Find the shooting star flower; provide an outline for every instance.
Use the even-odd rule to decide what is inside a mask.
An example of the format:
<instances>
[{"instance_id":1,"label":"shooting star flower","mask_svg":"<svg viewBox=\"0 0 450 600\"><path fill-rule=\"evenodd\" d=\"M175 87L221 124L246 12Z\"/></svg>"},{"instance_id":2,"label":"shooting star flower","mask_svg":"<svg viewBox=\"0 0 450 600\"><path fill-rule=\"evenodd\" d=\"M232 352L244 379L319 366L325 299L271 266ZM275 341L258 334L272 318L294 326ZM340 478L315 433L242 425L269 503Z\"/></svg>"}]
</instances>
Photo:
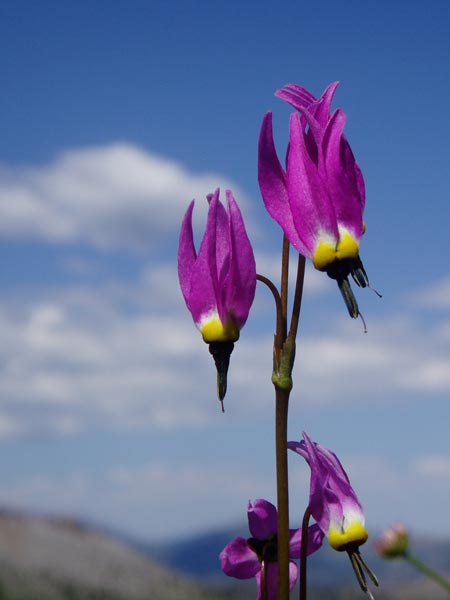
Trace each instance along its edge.
<instances>
[{"instance_id":1,"label":"shooting star flower","mask_svg":"<svg viewBox=\"0 0 450 600\"><path fill-rule=\"evenodd\" d=\"M216 363L219 401L223 402L227 386L227 377L230 355L246 321L254 298L256 285L256 269L254 255L239 208L231 191L226 190L227 210L219 200L219 188L212 194L208 195L209 208L206 228L198 254L194 246L192 223L194 199L190 204L184 217L181 228L178 255L178 270L180 286L187 306L209 349Z\"/></svg>"}]
</instances>

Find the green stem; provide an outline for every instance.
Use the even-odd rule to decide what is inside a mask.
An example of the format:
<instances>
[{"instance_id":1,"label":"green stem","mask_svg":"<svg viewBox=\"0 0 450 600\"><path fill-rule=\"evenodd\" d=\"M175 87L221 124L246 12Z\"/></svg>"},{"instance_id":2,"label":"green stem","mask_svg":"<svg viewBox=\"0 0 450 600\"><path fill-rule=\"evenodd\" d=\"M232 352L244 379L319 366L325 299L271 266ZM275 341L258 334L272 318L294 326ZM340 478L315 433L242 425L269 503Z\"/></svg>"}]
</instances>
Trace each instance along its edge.
<instances>
[{"instance_id":1,"label":"green stem","mask_svg":"<svg viewBox=\"0 0 450 600\"><path fill-rule=\"evenodd\" d=\"M450 593L450 582L424 564L423 562L406 552L404 555L405 560L406 560L420 571L426 575L436 583L442 587Z\"/></svg>"},{"instance_id":2,"label":"green stem","mask_svg":"<svg viewBox=\"0 0 450 600\"><path fill-rule=\"evenodd\" d=\"M275 389L276 400L275 415L276 471L277 483L277 500L278 520L277 524L278 568L278 591L277 600L289 600L289 508L288 475L287 440L289 398L292 387L292 371L295 355L295 339L297 331L302 297L305 262L304 257L299 257L297 276L289 336L287 330L288 285L289 267L289 242L284 235L283 240L280 295L277 291L275 286L267 278L258 275L258 279L264 283L271 289L276 303L277 313L277 321L274 345L274 365L272 379Z\"/></svg>"},{"instance_id":3,"label":"green stem","mask_svg":"<svg viewBox=\"0 0 450 600\"><path fill-rule=\"evenodd\" d=\"M271 292L273 296L275 302L276 308L276 332L274 344L274 348L281 348L284 340L282 339L283 333L283 319L282 300L277 288L271 280L263 275L257 274L256 279L267 286Z\"/></svg>"},{"instance_id":4,"label":"green stem","mask_svg":"<svg viewBox=\"0 0 450 600\"><path fill-rule=\"evenodd\" d=\"M290 328L289 335L295 339L297 334L300 313L303 291L304 278L305 270L305 257L299 254L298 259L298 263L296 283Z\"/></svg>"},{"instance_id":5,"label":"green stem","mask_svg":"<svg viewBox=\"0 0 450 600\"><path fill-rule=\"evenodd\" d=\"M289 253L290 245L288 239L284 234L283 238L282 257L281 286L280 285L281 292L281 303L282 307L283 327L283 342L287 335L287 315L288 293L289 260Z\"/></svg>"},{"instance_id":6,"label":"green stem","mask_svg":"<svg viewBox=\"0 0 450 600\"><path fill-rule=\"evenodd\" d=\"M281 306L281 313L277 319L277 328L274 347L274 371L272 379L275 387L276 402L275 429L277 490L278 529L277 534L278 556L278 591L277 600L289 600L289 506L288 483L287 434L289 397L291 385L286 380L286 359L283 352L287 334L287 309L289 262L289 243L285 235L283 241L280 294Z\"/></svg>"}]
</instances>

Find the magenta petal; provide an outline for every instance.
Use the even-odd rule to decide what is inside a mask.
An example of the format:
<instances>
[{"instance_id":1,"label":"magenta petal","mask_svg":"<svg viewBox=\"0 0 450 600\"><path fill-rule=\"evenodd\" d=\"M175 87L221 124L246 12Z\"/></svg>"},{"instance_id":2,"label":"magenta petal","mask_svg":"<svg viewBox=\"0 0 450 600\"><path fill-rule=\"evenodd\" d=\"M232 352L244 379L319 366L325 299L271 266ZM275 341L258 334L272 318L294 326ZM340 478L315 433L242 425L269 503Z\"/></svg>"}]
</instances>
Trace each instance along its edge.
<instances>
[{"instance_id":1,"label":"magenta petal","mask_svg":"<svg viewBox=\"0 0 450 600\"><path fill-rule=\"evenodd\" d=\"M277 511L275 506L269 502L263 499L258 499L254 501L253 505L249 501L248 508L248 517L249 529L253 537L262 540L268 539L276 534L277 530Z\"/></svg>"},{"instance_id":2,"label":"magenta petal","mask_svg":"<svg viewBox=\"0 0 450 600\"><path fill-rule=\"evenodd\" d=\"M182 222L179 241L178 260L178 270L180 286L186 302L189 297L191 285L191 277L192 269L196 259L196 253L193 239L192 220L192 215L195 201L192 200L186 212Z\"/></svg>"},{"instance_id":3,"label":"magenta petal","mask_svg":"<svg viewBox=\"0 0 450 600\"><path fill-rule=\"evenodd\" d=\"M329 117L331 102L339 82L333 82L328 86L319 99L316 99L309 91L302 87L294 84L288 84L274 94L287 102L300 113L304 113L306 108L322 127L324 127Z\"/></svg>"},{"instance_id":4,"label":"magenta petal","mask_svg":"<svg viewBox=\"0 0 450 600\"><path fill-rule=\"evenodd\" d=\"M316 165L307 150L305 140L303 128L297 113L292 113L290 127L290 142L287 166L287 178L289 199L296 229L303 244L296 248L308 258L312 258L317 238L322 232L326 232L337 241L338 235L334 210L329 197L327 187Z\"/></svg>"},{"instance_id":5,"label":"magenta petal","mask_svg":"<svg viewBox=\"0 0 450 600\"><path fill-rule=\"evenodd\" d=\"M278 586L278 563L269 563L266 567L265 580L266 584L267 600L277 600ZM290 561L289 564L289 592L293 589L296 583L298 575L298 567L294 562ZM256 575L256 577L258 588L258 593L257 600L261 600L262 594L261 586L263 581L262 570Z\"/></svg>"},{"instance_id":6,"label":"magenta petal","mask_svg":"<svg viewBox=\"0 0 450 600\"><path fill-rule=\"evenodd\" d=\"M205 248L207 260L205 267L209 269L214 295L215 301L221 322L225 323L227 318L228 308L225 298L225 288L227 284L226 280L230 267L229 226L229 221L228 216L224 207L218 199L218 190L213 194L208 196L209 206L208 216L205 235ZM202 250L200 247L199 256Z\"/></svg>"},{"instance_id":7,"label":"magenta petal","mask_svg":"<svg viewBox=\"0 0 450 600\"><path fill-rule=\"evenodd\" d=\"M297 248L302 245L294 225L293 219L287 193L285 173L278 159L273 139L272 124L272 113L268 112L264 117L259 138L258 157L258 179L263 201L268 212L271 216L281 227L291 243Z\"/></svg>"},{"instance_id":8,"label":"magenta petal","mask_svg":"<svg viewBox=\"0 0 450 600\"><path fill-rule=\"evenodd\" d=\"M300 110L304 107L308 107L317 101L316 97L303 87L296 84L287 84L283 87L275 92L275 96L289 103L295 110Z\"/></svg>"},{"instance_id":9,"label":"magenta petal","mask_svg":"<svg viewBox=\"0 0 450 600\"><path fill-rule=\"evenodd\" d=\"M303 440L299 442L288 442L288 448L303 456L310 466L311 471L309 508L313 517L323 532L328 533L330 520L338 522L342 521L346 512L358 515L363 519L363 510L344 470L340 462L334 453L311 440L307 434L303 433Z\"/></svg>"},{"instance_id":10,"label":"magenta petal","mask_svg":"<svg viewBox=\"0 0 450 600\"><path fill-rule=\"evenodd\" d=\"M256 266L253 251L245 229L244 222L238 206L231 191L226 189L229 218L229 273L227 281L223 286L226 291L226 304L233 315L239 327L242 328L246 321L255 296L256 284Z\"/></svg>"},{"instance_id":11,"label":"magenta petal","mask_svg":"<svg viewBox=\"0 0 450 600\"><path fill-rule=\"evenodd\" d=\"M195 323L198 325L202 317L213 310L217 309L216 290L217 282L213 279L212 275L216 270L215 262L211 266L211 246L215 231L214 219L214 210L208 212L208 218L207 225L196 260L192 268L190 282L190 291L186 303L193 317Z\"/></svg>"},{"instance_id":12,"label":"magenta petal","mask_svg":"<svg viewBox=\"0 0 450 600\"><path fill-rule=\"evenodd\" d=\"M226 575L241 579L247 579L256 575L260 571L261 566L254 551L248 545L246 539L239 537L229 543L222 551L219 556L222 569Z\"/></svg>"},{"instance_id":13,"label":"magenta petal","mask_svg":"<svg viewBox=\"0 0 450 600\"><path fill-rule=\"evenodd\" d=\"M317 524L314 524L308 527L308 537L307 554L308 556L318 550L322 545L324 534ZM290 531L289 556L292 559L299 559L300 555L302 535L302 529L301 528Z\"/></svg>"},{"instance_id":14,"label":"magenta petal","mask_svg":"<svg viewBox=\"0 0 450 600\"><path fill-rule=\"evenodd\" d=\"M322 95L319 99L313 106L310 110L314 117L322 127L325 127L328 120L329 119L331 103L335 92L340 82L332 82L326 89Z\"/></svg>"},{"instance_id":15,"label":"magenta petal","mask_svg":"<svg viewBox=\"0 0 450 600\"><path fill-rule=\"evenodd\" d=\"M197 326L202 327L205 319L217 318L217 313L226 335L232 337L234 342L239 336L238 332L246 322L254 297L256 285L256 267L252 248L246 233L242 217L231 191L227 191L228 212L219 199L219 188L207 196L209 204L207 223L198 254L195 250L192 228L192 215L194 200L189 206L182 223L178 254L178 267L180 284L184 298Z\"/></svg>"},{"instance_id":16,"label":"magenta petal","mask_svg":"<svg viewBox=\"0 0 450 600\"><path fill-rule=\"evenodd\" d=\"M289 590L291 591L294 587L296 583L298 575L298 568L296 564L290 560L289 565Z\"/></svg>"},{"instance_id":17,"label":"magenta petal","mask_svg":"<svg viewBox=\"0 0 450 600\"><path fill-rule=\"evenodd\" d=\"M343 134L343 130L345 122L345 114L338 108L328 122L324 136L323 147L324 152L326 177L330 187L334 192L333 201L338 223L350 229L357 239L361 238L363 227L362 215L365 201L364 194L364 184L361 172L357 165L349 145Z\"/></svg>"}]
</instances>

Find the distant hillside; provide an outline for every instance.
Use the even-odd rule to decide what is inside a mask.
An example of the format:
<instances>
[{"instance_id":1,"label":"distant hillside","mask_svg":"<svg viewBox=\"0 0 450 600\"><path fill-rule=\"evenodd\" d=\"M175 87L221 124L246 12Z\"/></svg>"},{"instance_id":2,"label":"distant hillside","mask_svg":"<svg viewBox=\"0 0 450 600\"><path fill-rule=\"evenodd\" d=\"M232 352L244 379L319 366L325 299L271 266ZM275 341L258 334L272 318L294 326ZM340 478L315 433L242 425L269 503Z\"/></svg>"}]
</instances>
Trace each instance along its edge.
<instances>
[{"instance_id":1,"label":"distant hillside","mask_svg":"<svg viewBox=\"0 0 450 600\"><path fill-rule=\"evenodd\" d=\"M0 600L193 600L229 600L239 597L216 591L203 585L199 585L150 559L124 543L106 534L84 527L75 521L34 517L3 510L0 514Z\"/></svg>"},{"instance_id":2,"label":"distant hillside","mask_svg":"<svg viewBox=\"0 0 450 600\"><path fill-rule=\"evenodd\" d=\"M239 533L236 529L220 531L162 546L145 546L146 556L143 545L124 541L123 537L105 532L74 520L37 517L3 510L0 514L0 600L255 600L255 581L240 581L225 577L220 570L218 555L225 544ZM308 573L309 585L308 600L362 600L368 598L358 589L347 556L334 552L325 545L320 552L310 557ZM444 600L450 598L433 583L425 581L409 566L398 561L389 562L378 559L368 544L363 555L379 576L382 586L375 594L376 600ZM444 574L450 572L450 542L442 542L421 540L416 542L418 554ZM294 591L292 598L299 597Z\"/></svg>"}]
</instances>

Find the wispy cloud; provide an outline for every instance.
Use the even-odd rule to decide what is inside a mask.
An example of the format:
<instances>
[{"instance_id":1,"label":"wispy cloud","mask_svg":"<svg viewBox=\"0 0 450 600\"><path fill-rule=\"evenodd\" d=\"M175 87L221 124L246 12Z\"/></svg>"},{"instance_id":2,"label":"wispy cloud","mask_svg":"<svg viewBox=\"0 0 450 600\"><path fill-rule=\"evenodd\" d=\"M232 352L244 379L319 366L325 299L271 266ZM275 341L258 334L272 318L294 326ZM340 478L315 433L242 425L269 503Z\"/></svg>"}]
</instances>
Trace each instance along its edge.
<instances>
[{"instance_id":1,"label":"wispy cloud","mask_svg":"<svg viewBox=\"0 0 450 600\"><path fill-rule=\"evenodd\" d=\"M448 481L450 481L450 455L433 455L429 456L421 456L416 459L414 469L418 475L433 478L444 478Z\"/></svg>"},{"instance_id":2,"label":"wispy cloud","mask_svg":"<svg viewBox=\"0 0 450 600\"><path fill-rule=\"evenodd\" d=\"M52 288L35 297L19 297L0 306L0 324L3 342L0 348L0 390L2 401L0 436L24 435L43 430L69 435L94 427L106 429L155 429L203 428L216 415L218 405L215 399L215 372L212 360L184 305L178 288L175 265L163 263L145 267L140 278L133 283L96 286ZM330 325L313 335L304 334L299 345L293 383L301 382L302 399L306 403L339 406L402 401L413 392L437 397L450 391L450 338L441 335L441 327L424 327L418 319L395 314L370 324L370 332L366 335L349 319L330 319ZM229 377L229 403L238 398L241 418L252 418L256 407L259 415L272 413L272 397L270 384L272 335L265 326L262 334L257 330L266 316L255 313L256 322L246 326L232 356Z\"/></svg>"},{"instance_id":3,"label":"wispy cloud","mask_svg":"<svg viewBox=\"0 0 450 600\"><path fill-rule=\"evenodd\" d=\"M416 293L412 295L413 302L421 306L432 309L439 309L450 310L450 277L446 276L439 280L431 283L424 288L419 289Z\"/></svg>"},{"instance_id":4,"label":"wispy cloud","mask_svg":"<svg viewBox=\"0 0 450 600\"><path fill-rule=\"evenodd\" d=\"M233 187L243 205L245 200L235 185L218 174L193 174L174 161L148 152L136 146L124 143L99 147L75 149L65 152L49 164L37 167L8 168L4 166L0 171L0 236L6 239L39 239L54 242L66 242L81 241L102 248L120 247L153 249L167 233L177 231L180 219L189 201L194 197L200 200L217 187Z\"/></svg>"}]
</instances>

